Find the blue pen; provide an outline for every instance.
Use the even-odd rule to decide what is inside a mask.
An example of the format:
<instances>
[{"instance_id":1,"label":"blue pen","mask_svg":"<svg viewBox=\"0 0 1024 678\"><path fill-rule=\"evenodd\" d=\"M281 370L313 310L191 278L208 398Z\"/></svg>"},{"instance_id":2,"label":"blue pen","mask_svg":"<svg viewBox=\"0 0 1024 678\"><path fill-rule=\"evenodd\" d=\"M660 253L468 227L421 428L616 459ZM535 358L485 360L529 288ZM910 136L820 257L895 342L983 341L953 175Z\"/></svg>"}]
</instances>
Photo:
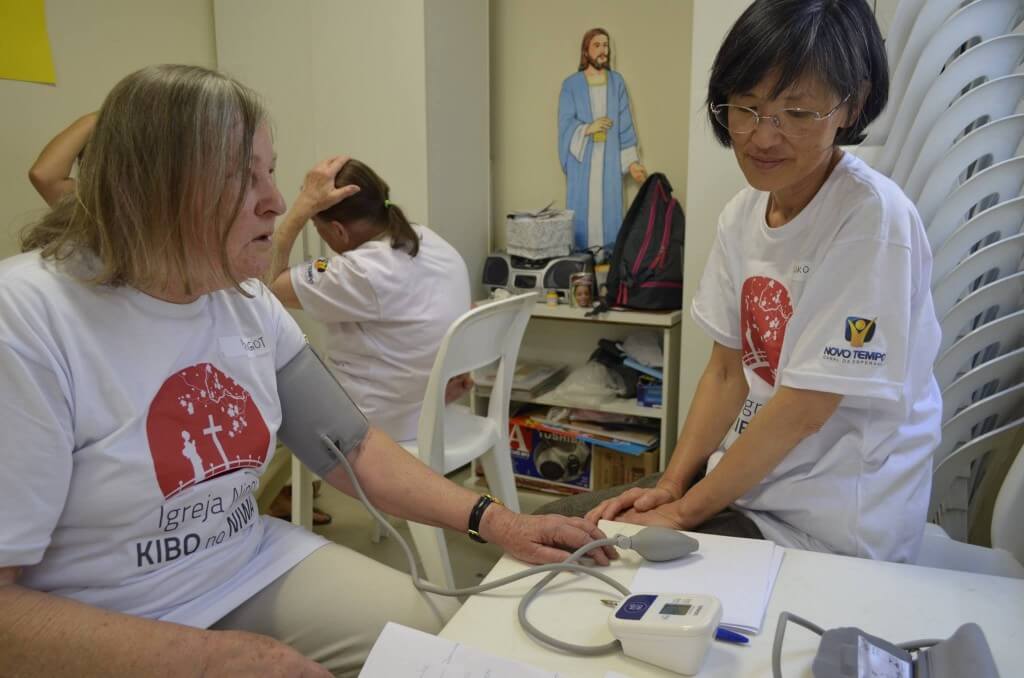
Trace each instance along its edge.
<instances>
[{"instance_id":1,"label":"blue pen","mask_svg":"<svg viewBox=\"0 0 1024 678\"><path fill-rule=\"evenodd\" d=\"M745 644L749 642L749 638L742 634L721 627L717 627L715 638L719 641L740 644Z\"/></svg>"}]
</instances>

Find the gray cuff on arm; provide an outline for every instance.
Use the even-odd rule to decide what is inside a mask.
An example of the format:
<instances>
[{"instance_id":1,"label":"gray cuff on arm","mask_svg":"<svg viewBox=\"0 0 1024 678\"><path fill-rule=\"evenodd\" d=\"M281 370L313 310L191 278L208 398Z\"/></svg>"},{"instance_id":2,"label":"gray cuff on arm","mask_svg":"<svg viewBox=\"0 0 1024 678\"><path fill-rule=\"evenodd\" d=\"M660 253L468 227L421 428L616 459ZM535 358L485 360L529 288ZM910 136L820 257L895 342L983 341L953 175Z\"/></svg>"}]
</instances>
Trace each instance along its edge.
<instances>
[{"instance_id":1,"label":"gray cuff on arm","mask_svg":"<svg viewBox=\"0 0 1024 678\"><path fill-rule=\"evenodd\" d=\"M306 345L284 366L277 372L277 384L282 413L282 421L278 433L278 439L315 474L322 477L340 463L336 452L324 443L320 436L326 435L347 455L365 440L370 426L366 418L310 346Z\"/></svg>"}]
</instances>

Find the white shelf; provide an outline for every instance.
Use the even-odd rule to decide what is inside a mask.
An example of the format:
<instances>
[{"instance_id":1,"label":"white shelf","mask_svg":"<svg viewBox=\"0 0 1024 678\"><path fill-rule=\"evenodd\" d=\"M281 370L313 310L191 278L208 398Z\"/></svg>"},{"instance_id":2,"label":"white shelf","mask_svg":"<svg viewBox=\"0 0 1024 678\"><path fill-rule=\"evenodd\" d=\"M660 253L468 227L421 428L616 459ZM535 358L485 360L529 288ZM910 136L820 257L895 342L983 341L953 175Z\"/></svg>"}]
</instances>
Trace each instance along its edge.
<instances>
[{"instance_id":1,"label":"white shelf","mask_svg":"<svg viewBox=\"0 0 1024 678\"><path fill-rule=\"evenodd\" d=\"M653 311L639 311L611 310L589 318L585 317L589 310L562 304L555 306L549 306L545 303L536 303L531 315L536 318L550 318L554 319L598 322L615 324L636 325L668 328L681 322L682 314L681 310L657 312Z\"/></svg>"},{"instance_id":2,"label":"white shelf","mask_svg":"<svg viewBox=\"0 0 1024 678\"><path fill-rule=\"evenodd\" d=\"M602 402L598 404L575 402L554 397L548 392L525 400L513 397L514 402L524 402L534 404L569 408L586 409L604 412L647 417L660 420L663 416L663 409L639 406L634 399L618 398ZM477 395L481 397L490 397L490 388L481 386L474 386Z\"/></svg>"}]
</instances>

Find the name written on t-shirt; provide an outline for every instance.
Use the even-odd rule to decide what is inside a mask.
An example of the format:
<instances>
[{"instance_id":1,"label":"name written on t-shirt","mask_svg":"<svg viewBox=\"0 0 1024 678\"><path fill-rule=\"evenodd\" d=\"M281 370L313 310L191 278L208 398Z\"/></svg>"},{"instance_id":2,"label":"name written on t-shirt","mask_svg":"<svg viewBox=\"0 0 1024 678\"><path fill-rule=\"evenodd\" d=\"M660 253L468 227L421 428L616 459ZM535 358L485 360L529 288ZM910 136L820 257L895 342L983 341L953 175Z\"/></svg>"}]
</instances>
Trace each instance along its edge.
<instances>
[{"instance_id":1,"label":"name written on t-shirt","mask_svg":"<svg viewBox=\"0 0 1024 678\"><path fill-rule=\"evenodd\" d=\"M255 478L249 478L232 488L232 499L226 510L221 495L207 494L205 498L197 501L193 499L174 507L160 506L157 528L166 533L192 530L183 535L173 534L136 542L137 567L141 568L170 562L204 549L211 548L240 533L254 521L259 513L252 495L259 481ZM227 513L225 528L207 535L205 542L197 531L212 518L218 520L217 516Z\"/></svg>"}]
</instances>

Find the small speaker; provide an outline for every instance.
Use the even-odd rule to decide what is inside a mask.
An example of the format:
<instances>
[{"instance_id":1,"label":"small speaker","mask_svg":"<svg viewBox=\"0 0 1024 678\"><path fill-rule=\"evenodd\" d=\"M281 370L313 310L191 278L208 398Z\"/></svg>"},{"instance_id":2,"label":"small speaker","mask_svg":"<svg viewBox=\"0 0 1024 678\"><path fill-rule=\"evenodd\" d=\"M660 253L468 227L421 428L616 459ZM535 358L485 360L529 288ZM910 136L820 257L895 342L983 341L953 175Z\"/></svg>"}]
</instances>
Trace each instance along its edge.
<instances>
[{"instance_id":1,"label":"small speaker","mask_svg":"<svg viewBox=\"0 0 1024 678\"><path fill-rule=\"evenodd\" d=\"M594 257L588 253L576 254L544 260L534 260L515 256L502 252L496 252L487 257L483 267L483 284L490 289L504 288L510 291L556 291L560 297L566 297L571 287L570 279L573 274L583 272L594 272Z\"/></svg>"},{"instance_id":2,"label":"small speaker","mask_svg":"<svg viewBox=\"0 0 1024 678\"><path fill-rule=\"evenodd\" d=\"M482 277L484 285L492 288L501 287L508 287L510 275L511 267L509 259L507 255L499 254L487 256L484 264Z\"/></svg>"}]
</instances>

